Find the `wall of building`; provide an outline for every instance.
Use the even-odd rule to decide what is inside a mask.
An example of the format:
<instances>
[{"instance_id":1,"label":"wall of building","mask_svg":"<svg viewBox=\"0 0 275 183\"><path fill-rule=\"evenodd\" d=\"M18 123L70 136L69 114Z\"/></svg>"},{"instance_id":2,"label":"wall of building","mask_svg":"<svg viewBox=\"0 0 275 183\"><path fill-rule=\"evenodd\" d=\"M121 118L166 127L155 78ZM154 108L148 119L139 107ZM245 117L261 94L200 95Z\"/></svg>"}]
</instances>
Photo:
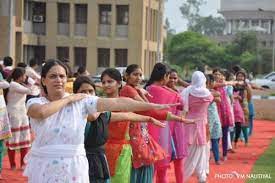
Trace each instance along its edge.
<instances>
[{"instance_id":1,"label":"wall of building","mask_svg":"<svg viewBox=\"0 0 275 183\"><path fill-rule=\"evenodd\" d=\"M275 11L275 1L273 0L221 0L221 11L235 11L240 10L245 11L243 10L250 11L257 10L260 8L266 11Z\"/></svg>"},{"instance_id":2,"label":"wall of building","mask_svg":"<svg viewBox=\"0 0 275 183\"><path fill-rule=\"evenodd\" d=\"M35 24L31 20L25 20L24 15L24 0L14 0L14 6L15 10L13 19L14 33L14 52L13 57L19 62L27 62L25 53L30 52L25 50L25 46L45 46L45 59L57 57L57 47L68 47L70 64L74 67L74 47L84 47L87 51L86 61L88 70L93 74L99 71L97 63L97 48L106 48L110 49L110 67L115 67L115 49L128 49L128 64L139 64L143 69L147 77L153 66L157 60L156 54L159 48L162 54L163 41L161 35L159 43L156 39L158 34L162 35L162 28L158 31L159 27L163 27L162 21L157 20L158 15L162 18L162 13L158 14L159 9L163 13L163 6L159 7L159 0L98 0L94 1L88 0L53 0L49 1L43 0L36 0L33 2L42 2L46 3L45 28L45 34L39 34L31 32ZM129 14L128 37L116 37L116 5L129 5ZM98 36L99 24L99 4L112 4L111 21L111 31L110 36ZM83 4L87 4L88 14L87 12L86 36L75 36L75 4ZM68 27L69 31L68 35L60 35L58 32L58 8L57 3L70 3L70 15ZM0 38L3 37L3 44L0 45L0 57L6 54L5 46L1 45L7 45L7 36L8 30L1 28ZM2 17L0 23L1 27L6 27L8 18ZM148 30L151 36L154 36L154 39L147 39L145 35Z\"/></svg>"}]
</instances>

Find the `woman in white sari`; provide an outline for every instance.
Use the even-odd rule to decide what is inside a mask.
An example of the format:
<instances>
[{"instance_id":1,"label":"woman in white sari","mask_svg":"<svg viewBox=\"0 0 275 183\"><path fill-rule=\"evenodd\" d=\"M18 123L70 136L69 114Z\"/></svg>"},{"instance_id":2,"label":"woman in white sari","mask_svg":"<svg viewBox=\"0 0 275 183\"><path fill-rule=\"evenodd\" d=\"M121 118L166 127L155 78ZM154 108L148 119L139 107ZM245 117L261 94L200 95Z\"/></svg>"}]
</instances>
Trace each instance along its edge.
<instances>
[{"instance_id":1,"label":"woman in white sari","mask_svg":"<svg viewBox=\"0 0 275 183\"><path fill-rule=\"evenodd\" d=\"M27 164L24 174L30 183L49 183L53 182L72 183L89 183L88 168L88 164L83 143L84 143L84 132L87 115L99 111L142 111L152 109L158 109L167 108L173 105L162 105L138 102L128 98L123 98L105 99L94 96L90 96L83 94L76 94L70 95L66 94L64 89L67 79L67 74L66 67L59 60L48 60L42 68L41 81L46 96L44 97L30 99L27 104L27 113L30 118L32 128L35 133L35 138L30 152L25 159Z\"/></svg>"}]
</instances>

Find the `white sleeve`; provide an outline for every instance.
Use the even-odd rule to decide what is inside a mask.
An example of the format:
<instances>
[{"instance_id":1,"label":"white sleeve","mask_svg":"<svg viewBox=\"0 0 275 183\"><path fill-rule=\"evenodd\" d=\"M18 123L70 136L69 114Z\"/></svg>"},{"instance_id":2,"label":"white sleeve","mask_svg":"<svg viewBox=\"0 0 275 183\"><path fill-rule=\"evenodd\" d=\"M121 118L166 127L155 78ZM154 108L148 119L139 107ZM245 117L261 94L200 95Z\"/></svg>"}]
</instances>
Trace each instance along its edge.
<instances>
[{"instance_id":1,"label":"white sleeve","mask_svg":"<svg viewBox=\"0 0 275 183\"><path fill-rule=\"evenodd\" d=\"M17 92L20 93L27 94L31 94L32 92L32 90L18 83L12 82L10 86L10 92L12 90Z\"/></svg>"},{"instance_id":2,"label":"white sleeve","mask_svg":"<svg viewBox=\"0 0 275 183\"><path fill-rule=\"evenodd\" d=\"M7 81L3 80L1 80L0 83L0 87L1 89L5 89L10 87L10 85Z\"/></svg>"},{"instance_id":3,"label":"white sleeve","mask_svg":"<svg viewBox=\"0 0 275 183\"><path fill-rule=\"evenodd\" d=\"M96 112L97 112L97 102L99 97L95 96L90 96L88 97L83 100L85 108L87 114L92 114Z\"/></svg>"},{"instance_id":4,"label":"white sleeve","mask_svg":"<svg viewBox=\"0 0 275 183\"><path fill-rule=\"evenodd\" d=\"M37 97L39 98L31 98L31 99L27 101L26 106L27 112L29 108L29 107L33 105L34 104L44 104L43 100L42 102L42 97Z\"/></svg>"}]
</instances>

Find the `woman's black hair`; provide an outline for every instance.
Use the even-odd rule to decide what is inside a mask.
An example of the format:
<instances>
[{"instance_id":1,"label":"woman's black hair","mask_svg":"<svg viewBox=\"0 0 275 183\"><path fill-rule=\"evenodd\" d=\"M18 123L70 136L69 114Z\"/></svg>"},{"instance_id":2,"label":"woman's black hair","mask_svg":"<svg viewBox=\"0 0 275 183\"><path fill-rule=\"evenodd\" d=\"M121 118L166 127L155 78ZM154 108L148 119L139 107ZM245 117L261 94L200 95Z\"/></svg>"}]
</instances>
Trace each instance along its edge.
<instances>
[{"instance_id":1,"label":"woman's black hair","mask_svg":"<svg viewBox=\"0 0 275 183\"><path fill-rule=\"evenodd\" d=\"M62 67L63 68L64 68L66 75L67 76L68 74L67 67L60 61L56 59L48 59L45 63L42 68L41 74L41 78L46 78L47 73L48 73L51 68L58 65ZM42 86L45 93L46 94L48 94L46 86L42 83L42 79L41 82L41 86Z\"/></svg>"},{"instance_id":2,"label":"woman's black hair","mask_svg":"<svg viewBox=\"0 0 275 183\"><path fill-rule=\"evenodd\" d=\"M117 69L113 68L110 68L106 69L102 72L101 77L101 81L102 81L104 76L107 75L118 82L122 82L122 78L121 74Z\"/></svg>"},{"instance_id":3,"label":"woman's black hair","mask_svg":"<svg viewBox=\"0 0 275 183\"><path fill-rule=\"evenodd\" d=\"M211 82L211 83L215 81L214 78L213 74L208 74L206 75L205 75L207 80L207 84L209 82Z\"/></svg>"},{"instance_id":4,"label":"woman's black hair","mask_svg":"<svg viewBox=\"0 0 275 183\"><path fill-rule=\"evenodd\" d=\"M238 71L238 73L237 71L235 75L236 77L240 74L242 74L244 77L244 81L247 77L247 75L245 70L242 69Z\"/></svg>"},{"instance_id":5,"label":"woman's black hair","mask_svg":"<svg viewBox=\"0 0 275 183\"><path fill-rule=\"evenodd\" d=\"M178 75L178 71L175 69L171 69L169 73L171 74L172 73L177 73Z\"/></svg>"},{"instance_id":6,"label":"woman's black hair","mask_svg":"<svg viewBox=\"0 0 275 183\"><path fill-rule=\"evenodd\" d=\"M10 75L7 79L7 81L10 83L13 79L14 81L16 80L23 76L25 73L25 69L21 67L17 67L13 69ZM7 104L7 95L9 91L9 88L5 89L4 90L4 97Z\"/></svg>"},{"instance_id":7,"label":"woman's black hair","mask_svg":"<svg viewBox=\"0 0 275 183\"><path fill-rule=\"evenodd\" d=\"M240 65L236 65L234 66L233 66L232 70L234 74L235 74L241 70L242 70L241 66Z\"/></svg>"},{"instance_id":8,"label":"woman's black hair","mask_svg":"<svg viewBox=\"0 0 275 183\"><path fill-rule=\"evenodd\" d=\"M80 66L77 71L77 73L81 75L81 74L85 73L86 69L86 67L84 66Z\"/></svg>"},{"instance_id":9,"label":"woman's black hair","mask_svg":"<svg viewBox=\"0 0 275 183\"><path fill-rule=\"evenodd\" d=\"M137 69L138 69L142 68L138 65L136 64L132 64L128 66L125 71L126 74L129 75Z\"/></svg>"},{"instance_id":10,"label":"woman's black hair","mask_svg":"<svg viewBox=\"0 0 275 183\"><path fill-rule=\"evenodd\" d=\"M96 89L95 85L91 79L89 77L85 76L80 76L74 81L73 86L73 93L77 93L77 92L81 86L81 85L85 83L91 85L94 89L95 92L96 90Z\"/></svg>"},{"instance_id":11,"label":"woman's black hair","mask_svg":"<svg viewBox=\"0 0 275 183\"><path fill-rule=\"evenodd\" d=\"M18 64L17 62L17 67L26 68L27 66L28 65L23 62L19 62Z\"/></svg>"},{"instance_id":12,"label":"woman's black hair","mask_svg":"<svg viewBox=\"0 0 275 183\"><path fill-rule=\"evenodd\" d=\"M166 75L170 73L170 69L168 65L161 63L156 63L154 66L153 71L152 69L151 75L149 80L146 84L144 88L145 88L149 86L154 83L154 82L163 80L165 76Z\"/></svg>"},{"instance_id":13,"label":"woman's black hair","mask_svg":"<svg viewBox=\"0 0 275 183\"><path fill-rule=\"evenodd\" d=\"M219 68L214 68L212 72L213 75L215 73L218 72L222 73L222 70Z\"/></svg>"}]
</instances>

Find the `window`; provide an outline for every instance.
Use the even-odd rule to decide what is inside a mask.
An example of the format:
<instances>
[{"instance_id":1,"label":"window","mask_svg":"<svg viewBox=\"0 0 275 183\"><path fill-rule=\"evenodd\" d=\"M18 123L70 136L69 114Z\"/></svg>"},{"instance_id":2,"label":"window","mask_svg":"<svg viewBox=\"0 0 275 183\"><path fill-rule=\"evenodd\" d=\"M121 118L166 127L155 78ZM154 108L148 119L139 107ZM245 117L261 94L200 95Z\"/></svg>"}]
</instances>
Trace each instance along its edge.
<instances>
[{"instance_id":1,"label":"window","mask_svg":"<svg viewBox=\"0 0 275 183\"><path fill-rule=\"evenodd\" d=\"M99 20L100 24L106 24L110 25L111 23L111 5L99 5Z\"/></svg>"},{"instance_id":2,"label":"window","mask_svg":"<svg viewBox=\"0 0 275 183\"><path fill-rule=\"evenodd\" d=\"M75 7L75 20L76 24L87 24L87 4L76 4Z\"/></svg>"},{"instance_id":3,"label":"window","mask_svg":"<svg viewBox=\"0 0 275 183\"><path fill-rule=\"evenodd\" d=\"M129 21L129 6L127 5L117 5L116 7L116 11L117 15L116 20L117 25L128 25Z\"/></svg>"},{"instance_id":4,"label":"window","mask_svg":"<svg viewBox=\"0 0 275 183\"><path fill-rule=\"evenodd\" d=\"M127 67L128 55L128 50L126 49L115 49L115 66L118 67Z\"/></svg>"},{"instance_id":5,"label":"window","mask_svg":"<svg viewBox=\"0 0 275 183\"><path fill-rule=\"evenodd\" d=\"M110 63L110 49L106 48L98 48L98 50L96 51L98 51L97 55L98 59L98 67L109 67Z\"/></svg>"},{"instance_id":6,"label":"window","mask_svg":"<svg viewBox=\"0 0 275 183\"><path fill-rule=\"evenodd\" d=\"M68 3L58 3L58 23L69 23L70 15L70 4Z\"/></svg>"},{"instance_id":7,"label":"window","mask_svg":"<svg viewBox=\"0 0 275 183\"><path fill-rule=\"evenodd\" d=\"M28 62L32 59L35 59L38 64L38 65L42 65L42 61L46 60L45 59L45 54L46 50L45 46L37 46L27 45L23 45L23 59Z\"/></svg>"},{"instance_id":8,"label":"window","mask_svg":"<svg viewBox=\"0 0 275 183\"><path fill-rule=\"evenodd\" d=\"M75 66L81 67L79 66L86 66L86 65L87 49L83 47L75 47L74 50L74 60Z\"/></svg>"},{"instance_id":9,"label":"window","mask_svg":"<svg viewBox=\"0 0 275 183\"><path fill-rule=\"evenodd\" d=\"M57 54L57 58L60 60L69 59L69 47L57 47L56 50Z\"/></svg>"}]
</instances>

